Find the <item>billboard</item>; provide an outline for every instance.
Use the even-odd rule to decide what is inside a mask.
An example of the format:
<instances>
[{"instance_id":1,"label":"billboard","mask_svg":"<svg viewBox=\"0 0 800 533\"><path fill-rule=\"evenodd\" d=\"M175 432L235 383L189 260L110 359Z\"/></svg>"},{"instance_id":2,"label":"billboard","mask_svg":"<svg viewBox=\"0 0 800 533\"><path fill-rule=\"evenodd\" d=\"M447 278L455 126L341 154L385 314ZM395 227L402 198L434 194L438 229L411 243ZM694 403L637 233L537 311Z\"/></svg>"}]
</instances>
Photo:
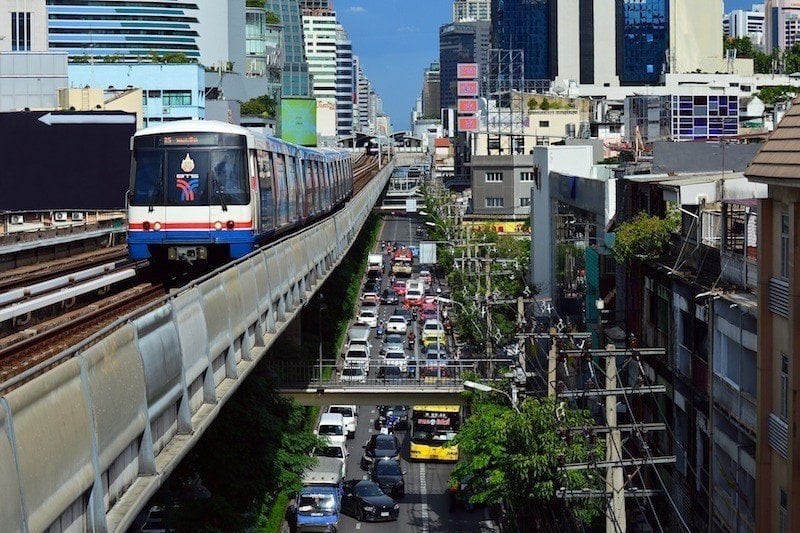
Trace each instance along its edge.
<instances>
[{"instance_id":1,"label":"billboard","mask_svg":"<svg viewBox=\"0 0 800 533\"><path fill-rule=\"evenodd\" d=\"M459 98L458 101L458 112L464 114L470 114L478 112L478 106L477 99L471 98Z\"/></svg>"},{"instance_id":2,"label":"billboard","mask_svg":"<svg viewBox=\"0 0 800 533\"><path fill-rule=\"evenodd\" d=\"M478 67L477 63L457 63L457 79L476 79L478 76Z\"/></svg>"},{"instance_id":3,"label":"billboard","mask_svg":"<svg viewBox=\"0 0 800 533\"><path fill-rule=\"evenodd\" d=\"M473 116L467 116L463 117L458 117L458 130L462 132L471 132L478 131L479 125L477 117Z\"/></svg>"},{"instance_id":4,"label":"billboard","mask_svg":"<svg viewBox=\"0 0 800 533\"><path fill-rule=\"evenodd\" d=\"M316 146L317 142L316 117L317 109L317 101L313 98L282 98L280 112L280 132L281 138L288 142L306 146Z\"/></svg>"},{"instance_id":5,"label":"billboard","mask_svg":"<svg viewBox=\"0 0 800 533\"><path fill-rule=\"evenodd\" d=\"M457 96L461 97L468 96L478 96L478 81L458 81L457 92Z\"/></svg>"},{"instance_id":6,"label":"billboard","mask_svg":"<svg viewBox=\"0 0 800 533\"><path fill-rule=\"evenodd\" d=\"M420 243L420 256L419 263L429 265L435 265L437 261L437 251L435 242L428 241L424 241Z\"/></svg>"}]
</instances>

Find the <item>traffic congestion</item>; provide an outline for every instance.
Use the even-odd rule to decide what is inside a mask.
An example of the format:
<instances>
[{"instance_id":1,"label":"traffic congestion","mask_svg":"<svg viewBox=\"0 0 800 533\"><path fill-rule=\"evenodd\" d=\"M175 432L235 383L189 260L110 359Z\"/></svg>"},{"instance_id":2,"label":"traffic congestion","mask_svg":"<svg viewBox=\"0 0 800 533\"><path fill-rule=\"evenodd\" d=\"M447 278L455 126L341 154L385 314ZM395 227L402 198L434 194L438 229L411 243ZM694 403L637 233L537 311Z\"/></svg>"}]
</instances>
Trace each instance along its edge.
<instances>
[{"instance_id":1,"label":"traffic congestion","mask_svg":"<svg viewBox=\"0 0 800 533\"><path fill-rule=\"evenodd\" d=\"M481 531L487 518L485 509L476 511L454 504L456 497L450 483L450 475L458 458L458 447L450 445L462 422L462 408L456 405L329 405L322 408L315 433L326 438L326 446L314 451L321 461L307 472L295 503L296 531ZM457 359L451 321L447 308L438 297L446 300L447 286L436 274L435 265L419 265L419 243L424 237L421 220L415 216L394 214L385 218L379 241L368 258L358 307L346 337L335 379L344 384L377 383L402 380L427 382L450 377Z\"/></svg>"}]
</instances>

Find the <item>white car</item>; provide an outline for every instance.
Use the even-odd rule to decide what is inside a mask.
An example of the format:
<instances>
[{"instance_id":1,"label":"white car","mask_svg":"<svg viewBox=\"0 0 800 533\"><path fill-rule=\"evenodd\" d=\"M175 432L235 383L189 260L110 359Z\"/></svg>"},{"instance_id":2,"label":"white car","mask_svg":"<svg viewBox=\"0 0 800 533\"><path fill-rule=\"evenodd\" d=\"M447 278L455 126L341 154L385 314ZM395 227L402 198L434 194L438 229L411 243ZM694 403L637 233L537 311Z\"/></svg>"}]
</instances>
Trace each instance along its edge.
<instances>
[{"instance_id":1,"label":"white car","mask_svg":"<svg viewBox=\"0 0 800 533\"><path fill-rule=\"evenodd\" d=\"M364 376L368 372L369 364L369 358L370 354L365 345L355 344L357 345L350 345L344 355L345 367L351 367L358 366L363 370ZM344 379L344 372L343 377Z\"/></svg>"},{"instance_id":2,"label":"white car","mask_svg":"<svg viewBox=\"0 0 800 533\"><path fill-rule=\"evenodd\" d=\"M399 350L393 349L387 351L383 358L382 364L385 366L394 366L399 367L400 371L404 373L408 371L408 358L404 350Z\"/></svg>"},{"instance_id":3,"label":"white car","mask_svg":"<svg viewBox=\"0 0 800 533\"><path fill-rule=\"evenodd\" d=\"M390 316L386 324L386 333L393 333L406 334L408 326L406 321L404 317L398 315Z\"/></svg>"},{"instance_id":4,"label":"white car","mask_svg":"<svg viewBox=\"0 0 800 533\"><path fill-rule=\"evenodd\" d=\"M343 368L341 373L340 380L343 383L366 383L366 373L364 369L361 365L350 365Z\"/></svg>"},{"instance_id":5,"label":"white car","mask_svg":"<svg viewBox=\"0 0 800 533\"><path fill-rule=\"evenodd\" d=\"M348 433L347 437L351 439L355 437L356 425L357 409L355 405L329 405L327 412L330 413L338 413L342 415L344 420L346 429Z\"/></svg>"},{"instance_id":6,"label":"white car","mask_svg":"<svg viewBox=\"0 0 800 533\"><path fill-rule=\"evenodd\" d=\"M367 325L371 328L376 328L378 323L378 319L377 312L369 309L362 309L357 318L357 322L362 323Z\"/></svg>"},{"instance_id":7,"label":"white car","mask_svg":"<svg viewBox=\"0 0 800 533\"><path fill-rule=\"evenodd\" d=\"M314 449L312 454L318 457L327 457L334 458L340 461L342 465L341 472L342 479L346 478L346 461L349 454L344 443L331 443Z\"/></svg>"},{"instance_id":8,"label":"white car","mask_svg":"<svg viewBox=\"0 0 800 533\"><path fill-rule=\"evenodd\" d=\"M422 329L422 333L423 337L427 334L432 334L441 332L444 333L445 329L439 320L435 319L429 319L425 321Z\"/></svg>"},{"instance_id":9,"label":"white car","mask_svg":"<svg viewBox=\"0 0 800 533\"><path fill-rule=\"evenodd\" d=\"M322 437L327 437L327 438L331 444L344 443L346 439L346 431L344 421L344 419L341 414L335 413L323 413L320 418L320 421L315 432L317 434Z\"/></svg>"}]
</instances>

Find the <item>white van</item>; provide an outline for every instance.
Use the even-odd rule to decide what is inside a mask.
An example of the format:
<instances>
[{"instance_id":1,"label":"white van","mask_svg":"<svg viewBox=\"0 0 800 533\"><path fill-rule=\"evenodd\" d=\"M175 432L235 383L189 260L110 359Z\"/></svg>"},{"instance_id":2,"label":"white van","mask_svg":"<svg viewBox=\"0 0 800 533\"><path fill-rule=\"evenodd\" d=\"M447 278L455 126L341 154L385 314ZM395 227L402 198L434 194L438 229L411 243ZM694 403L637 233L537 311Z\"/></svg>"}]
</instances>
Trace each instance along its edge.
<instances>
[{"instance_id":1,"label":"white van","mask_svg":"<svg viewBox=\"0 0 800 533\"><path fill-rule=\"evenodd\" d=\"M348 343L348 348L358 345L364 346L369 356L372 346L370 340L371 329L367 326L354 326L349 328L347 333Z\"/></svg>"},{"instance_id":2,"label":"white van","mask_svg":"<svg viewBox=\"0 0 800 533\"><path fill-rule=\"evenodd\" d=\"M321 415L319 424L315 433L321 436L327 437L331 443L344 443L346 439L347 430L346 430L343 416L338 413L325 413Z\"/></svg>"},{"instance_id":3,"label":"white van","mask_svg":"<svg viewBox=\"0 0 800 533\"><path fill-rule=\"evenodd\" d=\"M332 405L328 407L327 413L338 413L342 415L348 433L347 437L351 439L355 437L356 425L357 409L355 405Z\"/></svg>"},{"instance_id":4,"label":"white van","mask_svg":"<svg viewBox=\"0 0 800 533\"><path fill-rule=\"evenodd\" d=\"M350 367L358 365L363 369L365 373L368 373L370 356L366 346L358 344L353 345L351 344L348 348L344 356L345 361L345 365Z\"/></svg>"}]
</instances>

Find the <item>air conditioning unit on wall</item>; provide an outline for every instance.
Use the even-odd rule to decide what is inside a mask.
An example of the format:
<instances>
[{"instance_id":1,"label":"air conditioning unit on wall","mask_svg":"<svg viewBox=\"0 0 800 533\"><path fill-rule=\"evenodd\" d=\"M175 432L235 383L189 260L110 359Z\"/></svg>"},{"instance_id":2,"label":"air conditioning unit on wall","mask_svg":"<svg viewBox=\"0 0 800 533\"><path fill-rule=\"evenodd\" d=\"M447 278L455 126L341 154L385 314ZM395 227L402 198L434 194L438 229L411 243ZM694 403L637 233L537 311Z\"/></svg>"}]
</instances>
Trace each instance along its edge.
<instances>
[{"instance_id":1,"label":"air conditioning unit on wall","mask_svg":"<svg viewBox=\"0 0 800 533\"><path fill-rule=\"evenodd\" d=\"M24 216L22 215L11 215L10 219L10 223L13 225L19 225L24 223Z\"/></svg>"},{"instance_id":2,"label":"air conditioning unit on wall","mask_svg":"<svg viewBox=\"0 0 800 533\"><path fill-rule=\"evenodd\" d=\"M67 220L67 213L65 212L55 212L53 216L54 221L59 222L66 222Z\"/></svg>"},{"instance_id":3,"label":"air conditioning unit on wall","mask_svg":"<svg viewBox=\"0 0 800 533\"><path fill-rule=\"evenodd\" d=\"M83 221L84 219L84 213L80 212L73 212L71 215L71 220L74 221Z\"/></svg>"}]
</instances>

